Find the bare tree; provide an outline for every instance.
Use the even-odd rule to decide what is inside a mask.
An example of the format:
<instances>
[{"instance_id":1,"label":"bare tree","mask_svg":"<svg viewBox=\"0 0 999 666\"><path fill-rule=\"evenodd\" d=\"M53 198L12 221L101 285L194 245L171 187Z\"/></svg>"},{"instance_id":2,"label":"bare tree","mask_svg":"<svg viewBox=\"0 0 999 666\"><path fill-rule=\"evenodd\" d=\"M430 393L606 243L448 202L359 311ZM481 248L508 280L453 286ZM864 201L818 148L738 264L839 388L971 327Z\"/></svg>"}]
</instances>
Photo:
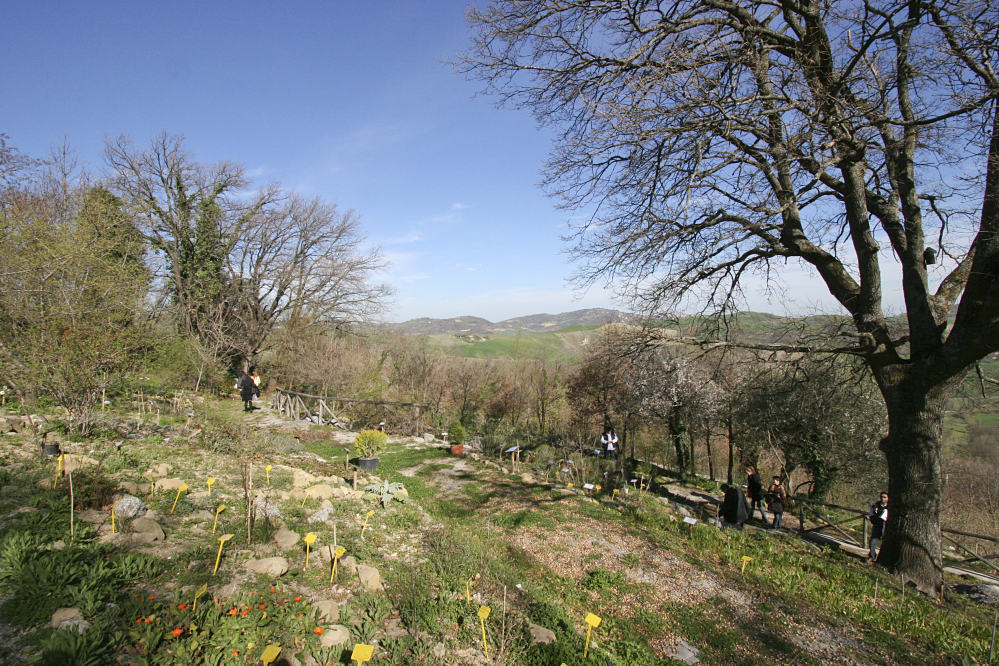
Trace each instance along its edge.
<instances>
[{"instance_id":1,"label":"bare tree","mask_svg":"<svg viewBox=\"0 0 999 666\"><path fill-rule=\"evenodd\" d=\"M781 268L790 260L809 266L848 314L853 327L853 343L831 342L824 349L859 355L871 370L886 404L890 429L881 444L889 467L892 511L880 560L927 592L938 593L943 582L940 530L940 442L944 404L976 360L999 348L999 64L999 8L994 0L832 3L815 0L693 0L666 2L577 3L566 0L500 0L468 14L477 37L459 66L506 101L531 109L540 121L561 129L544 182L569 208L595 202L596 215L572 237L583 284L608 278L651 311L700 302L709 314L735 309L746 277L757 274L779 293ZM907 330L897 336L883 307L883 285L888 268L901 275Z\"/></svg>"}]
</instances>

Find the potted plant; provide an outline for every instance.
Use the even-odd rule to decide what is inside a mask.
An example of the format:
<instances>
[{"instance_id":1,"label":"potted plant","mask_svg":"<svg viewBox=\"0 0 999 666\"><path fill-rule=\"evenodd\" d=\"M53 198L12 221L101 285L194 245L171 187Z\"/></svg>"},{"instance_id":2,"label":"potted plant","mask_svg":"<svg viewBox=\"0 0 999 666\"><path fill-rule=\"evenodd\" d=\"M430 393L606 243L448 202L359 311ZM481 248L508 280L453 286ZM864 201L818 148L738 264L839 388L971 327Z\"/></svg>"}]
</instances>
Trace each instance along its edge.
<instances>
[{"instance_id":1,"label":"potted plant","mask_svg":"<svg viewBox=\"0 0 999 666\"><path fill-rule=\"evenodd\" d=\"M451 444L450 450L453 455L463 455L463 443L466 438L466 432L459 420L454 420L451 424L449 428L448 434Z\"/></svg>"},{"instance_id":2,"label":"potted plant","mask_svg":"<svg viewBox=\"0 0 999 666\"><path fill-rule=\"evenodd\" d=\"M354 446L354 451L358 456L358 467L363 470L368 471L372 471L376 470L378 461L378 455L385 447L387 443L387 436L382 432L375 430L364 430L359 433L355 439Z\"/></svg>"}]
</instances>

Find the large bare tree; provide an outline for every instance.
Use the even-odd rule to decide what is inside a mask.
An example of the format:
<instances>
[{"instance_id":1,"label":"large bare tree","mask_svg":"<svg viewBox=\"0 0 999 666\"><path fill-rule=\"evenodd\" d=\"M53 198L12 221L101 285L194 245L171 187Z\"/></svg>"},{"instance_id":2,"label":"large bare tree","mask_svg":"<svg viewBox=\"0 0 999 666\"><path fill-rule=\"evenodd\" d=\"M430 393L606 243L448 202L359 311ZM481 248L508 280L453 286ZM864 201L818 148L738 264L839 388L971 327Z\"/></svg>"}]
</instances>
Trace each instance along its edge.
<instances>
[{"instance_id":1,"label":"large bare tree","mask_svg":"<svg viewBox=\"0 0 999 666\"><path fill-rule=\"evenodd\" d=\"M539 120L560 130L546 173L546 186L570 208L593 204L597 213L572 236L584 284L608 278L651 310L699 301L707 312L721 313L738 305L741 285L754 274L780 289L780 271L790 262L804 263L824 284L852 321L854 340L837 350L863 357L879 386L887 408L890 431L881 443L888 465L892 506L881 561L927 592L939 592L943 581L940 536L940 442L944 403L977 360L999 348L999 82L999 8L994 0L862 0L845 4L812 0L723 0L580 2L573 0L505 0L468 13L476 37L458 66L507 102L532 110ZM900 333L886 314L883 287L890 270L901 280L905 325Z\"/></svg>"}]
</instances>

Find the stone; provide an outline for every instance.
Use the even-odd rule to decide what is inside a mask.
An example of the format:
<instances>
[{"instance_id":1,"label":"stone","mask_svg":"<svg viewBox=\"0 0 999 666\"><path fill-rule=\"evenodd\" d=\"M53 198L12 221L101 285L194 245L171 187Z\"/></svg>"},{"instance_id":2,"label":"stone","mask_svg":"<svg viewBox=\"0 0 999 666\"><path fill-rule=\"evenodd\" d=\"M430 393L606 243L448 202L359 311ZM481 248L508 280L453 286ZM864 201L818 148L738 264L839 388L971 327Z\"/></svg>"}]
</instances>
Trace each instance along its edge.
<instances>
[{"instance_id":1,"label":"stone","mask_svg":"<svg viewBox=\"0 0 999 666\"><path fill-rule=\"evenodd\" d=\"M429 443L433 442L435 439L434 435L430 433L425 433L424 432L423 437L424 442Z\"/></svg>"},{"instance_id":2,"label":"stone","mask_svg":"<svg viewBox=\"0 0 999 666\"><path fill-rule=\"evenodd\" d=\"M320 639L320 645L326 648L330 648L344 644L350 639L350 633L346 626L339 625L333 625L326 628Z\"/></svg>"},{"instance_id":3,"label":"stone","mask_svg":"<svg viewBox=\"0 0 999 666\"><path fill-rule=\"evenodd\" d=\"M113 508L117 519L129 519L144 514L147 510L145 504L137 497L130 495L124 495L116 502Z\"/></svg>"},{"instance_id":4,"label":"stone","mask_svg":"<svg viewBox=\"0 0 999 666\"><path fill-rule=\"evenodd\" d=\"M309 493L309 498L320 499L330 499L333 495L333 487L328 484L322 483L324 484L318 484L312 487Z\"/></svg>"},{"instance_id":5,"label":"stone","mask_svg":"<svg viewBox=\"0 0 999 666\"><path fill-rule=\"evenodd\" d=\"M404 498L408 500L410 496L408 490L404 487L401 488L396 491L396 496Z\"/></svg>"},{"instance_id":6,"label":"stone","mask_svg":"<svg viewBox=\"0 0 999 666\"><path fill-rule=\"evenodd\" d=\"M206 510L202 510L194 514L189 515L184 518L184 521L192 521L199 522L210 521L214 521L215 515L211 512Z\"/></svg>"},{"instance_id":7,"label":"stone","mask_svg":"<svg viewBox=\"0 0 999 666\"><path fill-rule=\"evenodd\" d=\"M278 577L286 573L290 567L287 559L283 557L272 557L258 560L252 560L246 563L245 567L250 571L258 574Z\"/></svg>"},{"instance_id":8,"label":"stone","mask_svg":"<svg viewBox=\"0 0 999 666\"><path fill-rule=\"evenodd\" d=\"M522 482L527 483L534 483L535 479L534 475L529 473L525 473L521 475Z\"/></svg>"},{"instance_id":9,"label":"stone","mask_svg":"<svg viewBox=\"0 0 999 666\"><path fill-rule=\"evenodd\" d=\"M379 591L383 590L378 570L373 567L362 565L357 566L357 573L361 583L366 590L373 591Z\"/></svg>"},{"instance_id":10,"label":"stone","mask_svg":"<svg viewBox=\"0 0 999 666\"><path fill-rule=\"evenodd\" d=\"M327 599L319 601L313 604L313 607L318 610L320 620L324 622L334 623L338 621L340 617L340 613L339 604L334 600Z\"/></svg>"},{"instance_id":11,"label":"stone","mask_svg":"<svg viewBox=\"0 0 999 666\"><path fill-rule=\"evenodd\" d=\"M329 499L325 499L320 505L321 510L322 509L326 509L333 508L333 504Z\"/></svg>"},{"instance_id":12,"label":"stone","mask_svg":"<svg viewBox=\"0 0 999 666\"><path fill-rule=\"evenodd\" d=\"M349 572L353 575L357 574L358 565L355 557L348 555L340 559L339 567L346 567Z\"/></svg>"},{"instance_id":13,"label":"stone","mask_svg":"<svg viewBox=\"0 0 999 666\"><path fill-rule=\"evenodd\" d=\"M74 455L67 455L64 459L64 470L67 472L72 472L90 466L97 465L98 461L87 456L78 455L72 454Z\"/></svg>"},{"instance_id":14,"label":"stone","mask_svg":"<svg viewBox=\"0 0 999 666\"><path fill-rule=\"evenodd\" d=\"M947 587L952 591L967 596L974 601L985 604L995 604L999 603L999 586L984 584L959 584Z\"/></svg>"},{"instance_id":15,"label":"stone","mask_svg":"<svg viewBox=\"0 0 999 666\"><path fill-rule=\"evenodd\" d=\"M55 550L59 551L65 548L65 542L61 540L58 540L51 543L49 547L50 550Z\"/></svg>"},{"instance_id":16,"label":"stone","mask_svg":"<svg viewBox=\"0 0 999 666\"><path fill-rule=\"evenodd\" d=\"M188 494L189 499L203 499L207 498L211 496L209 491L205 490L203 491L199 491Z\"/></svg>"},{"instance_id":17,"label":"stone","mask_svg":"<svg viewBox=\"0 0 999 666\"><path fill-rule=\"evenodd\" d=\"M387 638L392 639L399 638L408 635L409 632L401 626L401 620L398 618L388 619L385 625L385 634Z\"/></svg>"},{"instance_id":18,"label":"stone","mask_svg":"<svg viewBox=\"0 0 999 666\"><path fill-rule=\"evenodd\" d=\"M88 509L77 514L78 519L89 524L98 524L103 522L110 517L109 516L93 509Z\"/></svg>"},{"instance_id":19,"label":"stone","mask_svg":"<svg viewBox=\"0 0 999 666\"><path fill-rule=\"evenodd\" d=\"M371 501L378 500L379 496L373 493L367 492L363 492L361 498L364 501Z\"/></svg>"},{"instance_id":20,"label":"stone","mask_svg":"<svg viewBox=\"0 0 999 666\"><path fill-rule=\"evenodd\" d=\"M556 636L554 632L548 629L532 623L529 625L529 629L532 639L532 644L550 644L556 642Z\"/></svg>"},{"instance_id":21,"label":"stone","mask_svg":"<svg viewBox=\"0 0 999 666\"><path fill-rule=\"evenodd\" d=\"M354 499L362 499L366 493L362 490L350 490L350 496Z\"/></svg>"},{"instance_id":22,"label":"stone","mask_svg":"<svg viewBox=\"0 0 999 666\"><path fill-rule=\"evenodd\" d=\"M178 490L181 486L186 485L186 482L178 478L163 478L156 481L155 486L157 490L174 491Z\"/></svg>"},{"instance_id":23,"label":"stone","mask_svg":"<svg viewBox=\"0 0 999 666\"><path fill-rule=\"evenodd\" d=\"M325 508L317 511L310 516L306 521L310 523L325 522L332 519L335 514L334 510L331 508Z\"/></svg>"},{"instance_id":24,"label":"stone","mask_svg":"<svg viewBox=\"0 0 999 666\"><path fill-rule=\"evenodd\" d=\"M172 471L172 466L166 463L163 463L153 466L142 475L150 477L154 479L161 479L167 476L168 472Z\"/></svg>"},{"instance_id":25,"label":"stone","mask_svg":"<svg viewBox=\"0 0 999 666\"><path fill-rule=\"evenodd\" d=\"M134 533L131 537L132 542L142 545L148 545L154 543L156 540L156 535L149 533Z\"/></svg>"},{"instance_id":26,"label":"stone","mask_svg":"<svg viewBox=\"0 0 999 666\"><path fill-rule=\"evenodd\" d=\"M325 564L323 565L327 566L333 561L333 551L336 549L330 544L317 545L313 550L313 553L317 555L317 560Z\"/></svg>"},{"instance_id":27,"label":"stone","mask_svg":"<svg viewBox=\"0 0 999 666\"><path fill-rule=\"evenodd\" d=\"M316 483L316 477L313 475L300 469L296 469L292 468L293 478L293 488L305 488Z\"/></svg>"},{"instance_id":28,"label":"stone","mask_svg":"<svg viewBox=\"0 0 999 666\"><path fill-rule=\"evenodd\" d=\"M73 608L60 608L51 617L49 626L53 629L75 629L79 634L83 634L86 630L90 628L90 623L83 619L79 609Z\"/></svg>"},{"instance_id":29,"label":"stone","mask_svg":"<svg viewBox=\"0 0 999 666\"><path fill-rule=\"evenodd\" d=\"M165 540L165 535L162 529L157 522L147 517L139 517L132 521L131 527L132 531L141 534L145 534L152 535L153 540ZM135 541L134 536L132 541Z\"/></svg>"},{"instance_id":30,"label":"stone","mask_svg":"<svg viewBox=\"0 0 999 666\"><path fill-rule=\"evenodd\" d=\"M262 517L271 520L283 518L280 510L276 505L268 504L265 500L259 499L253 502L256 509L257 517Z\"/></svg>"},{"instance_id":31,"label":"stone","mask_svg":"<svg viewBox=\"0 0 999 666\"><path fill-rule=\"evenodd\" d=\"M292 548L298 543L301 536L297 533L283 528L276 531L273 536L272 539L280 549L285 550Z\"/></svg>"},{"instance_id":32,"label":"stone","mask_svg":"<svg viewBox=\"0 0 999 666\"><path fill-rule=\"evenodd\" d=\"M666 653L668 658L687 664L698 664L700 651L682 639L675 645L667 648Z\"/></svg>"}]
</instances>

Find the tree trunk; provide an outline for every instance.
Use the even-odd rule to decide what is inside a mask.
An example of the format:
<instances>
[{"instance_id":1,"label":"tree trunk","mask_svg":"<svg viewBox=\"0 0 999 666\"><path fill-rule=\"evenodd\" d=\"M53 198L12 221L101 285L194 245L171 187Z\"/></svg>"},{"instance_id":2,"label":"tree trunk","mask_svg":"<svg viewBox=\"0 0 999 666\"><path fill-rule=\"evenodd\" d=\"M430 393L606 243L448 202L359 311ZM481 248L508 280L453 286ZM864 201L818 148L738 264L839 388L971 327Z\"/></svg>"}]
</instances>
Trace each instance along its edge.
<instances>
[{"instance_id":1,"label":"tree trunk","mask_svg":"<svg viewBox=\"0 0 999 666\"><path fill-rule=\"evenodd\" d=\"M686 478L689 465L686 454L686 447L684 439L684 435L686 431L686 426L682 419L675 415L677 410L673 410L670 415L668 424L672 441L676 455L676 463L680 478Z\"/></svg>"},{"instance_id":2,"label":"tree trunk","mask_svg":"<svg viewBox=\"0 0 999 666\"><path fill-rule=\"evenodd\" d=\"M715 477L711 447L711 432L710 421L706 421L705 428L705 440L708 463L709 479L714 481Z\"/></svg>"},{"instance_id":3,"label":"tree trunk","mask_svg":"<svg viewBox=\"0 0 999 666\"><path fill-rule=\"evenodd\" d=\"M940 446L944 411L948 399L965 374L961 373L931 388L913 386L914 382L904 382L891 386L881 385L888 411L889 433L880 444L888 465L889 514L878 562L894 573L901 574L921 591L932 596L939 596L943 583L940 519L942 487L940 469Z\"/></svg>"},{"instance_id":4,"label":"tree trunk","mask_svg":"<svg viewBox=\"0 0 999 666\"><path fill-rule=\"evenodd\" d=\"M726 420L728 439L728 453L727 476L727 483L731 484L733 483L734 461L734 435L733 420L730 415Z\"/></svg>"}]
</instances>

